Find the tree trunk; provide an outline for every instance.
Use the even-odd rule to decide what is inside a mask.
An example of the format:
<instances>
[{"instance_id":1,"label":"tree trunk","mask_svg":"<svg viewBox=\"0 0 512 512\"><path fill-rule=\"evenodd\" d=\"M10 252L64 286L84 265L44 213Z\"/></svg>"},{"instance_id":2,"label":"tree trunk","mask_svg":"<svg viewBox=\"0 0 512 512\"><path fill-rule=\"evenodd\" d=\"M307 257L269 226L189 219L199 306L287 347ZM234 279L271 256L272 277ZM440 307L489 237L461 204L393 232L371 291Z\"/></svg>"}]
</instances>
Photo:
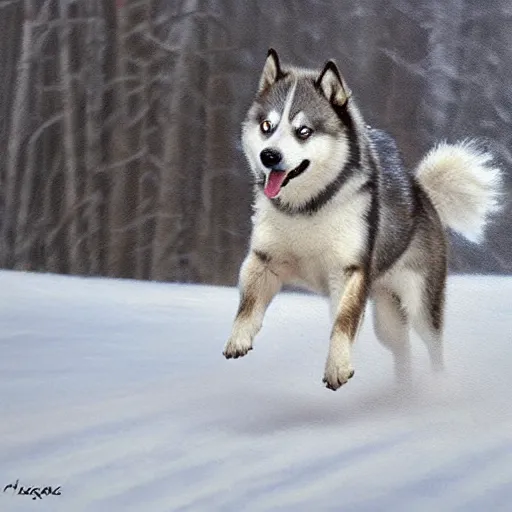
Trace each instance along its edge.
<instances>
[{"instance_id":1,"label":"tree trunk","mask_svg":"<svg viewBox=\"0 0 512 512\"><path fill-rule=\"evenodd\" d=\"M59 0L59 18L60 24L58 29L60 74L60 79L62 95L63 117L63 146L65 157L65 181L64 195L65 215L69 217L66 235L68 254L68 271L73 274L81 274L85 271L78 229L79 214L78 205L79 200L77 187L78 181L78 162L75 135L76 126L75 117L76 100L73 90L73 81L70 57L70 25L68 15L68 0Z\"/></svg>"},{"instance_id":2,"label":"tree trunk","mask_svg":"<svg viewBox=\"0 0 512 512\"><path fill-rule=\"evenodd\" d=\"M100 252L100 206L104 199L104 194L97 182L97 175L101 162L102 149L101 144L102 128L101 124L102 94L104 87L104 78L102 68L104 62L105 44L105 24L102 20L103 14L99 0L88 0L85 4L85 10L88 20L86 31L85 53L86 57L86 72L85 83L86 105L85 110L86 124L85 128L86 132L85 162L86 170L86 195L88 202L86 213L87 247L89 274L96 275L100 274L101 269Z\"/></svg>"},{"instance_id":3,"label":"tree trunk","mask_svg":"<svg viewBox=\"0 0 512 512\"><path fill-rule=\"evenodd\" d=\"M24 14L22 42L16 84L16 90L11 112L11 126L7 152L7 163L3 187L5 191L5 209L2 230L0 237L0 254L2 267L12 268L16 262L14 256L14 246L16 227L16 212L18 208L18 194L24 192L19 190L19 169L22 144L26 134L31 74L31 58L33 31L32 26L35 15L33 0L24 0L23 6Z\"/></svg>"}]
</instances>

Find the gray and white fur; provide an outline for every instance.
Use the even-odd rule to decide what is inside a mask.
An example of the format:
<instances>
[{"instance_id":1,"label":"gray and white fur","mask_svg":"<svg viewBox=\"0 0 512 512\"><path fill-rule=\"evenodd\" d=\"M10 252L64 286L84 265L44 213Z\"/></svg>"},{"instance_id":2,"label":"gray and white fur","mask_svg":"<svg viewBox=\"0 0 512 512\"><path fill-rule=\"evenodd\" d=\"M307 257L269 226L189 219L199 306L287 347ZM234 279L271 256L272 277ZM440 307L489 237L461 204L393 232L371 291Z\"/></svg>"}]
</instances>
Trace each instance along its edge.
<instances>
[{"instance_id":1,"label":"gray and white fur","mask_svg":"<svg viewBox=\"0 0 512 512\"><path fill-rule=\"evenodd\" d=\"M255 100L243 124L242 137L244 151L255 179L253 227L249 251L240 270L240 303L231 334L223 353L227 359L247 355L260 328L268 305L284 284L297 285L329 297L333 322L323 382L329 389L336 390L354 375L351 351L368 300L372 300L375 332L379 340L393 353L397 378L410 380L409 325L414 328L427 345L433 368L439 371L443 366L442 330L447 270L447 243L445 228L450 228L473 240L479 240L489 214L496 210L499 202L500 172L492 163L492 158L474 142L438 145L422 159L413 174L405 169L394 140L386 133L366 125L347 85L333 61L328 61L321 72L281 66L277 53L271 48L266 61Z\"/></svg>"}]
</instances>

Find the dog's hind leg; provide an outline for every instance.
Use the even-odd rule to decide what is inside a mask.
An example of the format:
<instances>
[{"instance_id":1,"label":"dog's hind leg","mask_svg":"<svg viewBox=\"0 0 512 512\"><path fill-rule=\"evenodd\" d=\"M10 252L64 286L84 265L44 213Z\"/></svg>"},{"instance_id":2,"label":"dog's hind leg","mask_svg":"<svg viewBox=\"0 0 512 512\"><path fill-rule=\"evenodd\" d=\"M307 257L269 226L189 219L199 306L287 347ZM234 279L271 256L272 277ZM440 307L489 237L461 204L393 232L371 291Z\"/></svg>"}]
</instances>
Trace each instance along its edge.
<instances>
[{"instance_id":1,"label":"dog's hind leg","mask_svg":"<svg viewBox=\"0 0 512 512\"><path fill-rule=\"evenodd\" d=\"M223 354L226 358L236 358L246 355L252 348L253 339L260 330L265 312L272 299L279 291L282 285L281 279L270 268L270 256L259 251L251 251L245 260L241 268L239 285L240 289L240 301L238 311L234 323L231 335L224 349Z\"/></svg>"},{"instance_id":2,"label":"dog's hind leg","mask_svg":"<svg viewBox=\"0 0 512 512\"><path fill-rule=\"evenodd\" d=\"M411 319L413 327L426 345L431 362L432 367L434 371L440 371L444 368L443 345L443 324L446 274L443 269L433 269L424 281L421 304L416 313Z\"/></svg>"},{"instance_id":3,"label":"dog's hind leg","mask_svg":"<svg viewBox=\"0 0 512 512\"><path fill-rule=\"evenodd\" d=\"M411 379L411 353L409 339L409 328L407 314L402 305L399 297L395 294L387 290L384 289L376 291L373 295L373 313L374 329L377 337L381 344L391 351L394 358L396 381L403 383L408 383Z\"/></svg>"}]
</instances>

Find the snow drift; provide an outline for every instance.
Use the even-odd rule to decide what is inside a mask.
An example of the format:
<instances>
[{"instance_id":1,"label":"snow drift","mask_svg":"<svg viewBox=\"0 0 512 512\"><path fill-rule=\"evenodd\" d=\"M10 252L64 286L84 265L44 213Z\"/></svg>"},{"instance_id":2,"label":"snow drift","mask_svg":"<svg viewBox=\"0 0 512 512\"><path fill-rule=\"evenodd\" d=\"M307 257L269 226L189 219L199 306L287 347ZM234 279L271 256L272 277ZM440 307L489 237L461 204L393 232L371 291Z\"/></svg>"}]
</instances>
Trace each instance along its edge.
<instances>
[{"instance_id":1,"label":"snow drift","mask_svg":"<svg viewBox=\"0 0 512 512\"><path fill-rule=\"evenodd\" d=\"M418 338L413 338L416 377L413 389L407 393L394 386L391 355L377 343L367 319L354 350L355 378L334 394L321 385L330 329L326 302L317 297L282 293L271 306L253 352L241 360L227 361L220 355L238 304L235 289L0 272L0 511L48 511L291 510L508 510L512 499L512 315L512 279L503 277L453 277L449 279L446 336L447 373L437 378L429 373L426 352ZM60 494L33 499L4 488L16 482L26 487L60 486Z\"/></svg>"}]
</instances>

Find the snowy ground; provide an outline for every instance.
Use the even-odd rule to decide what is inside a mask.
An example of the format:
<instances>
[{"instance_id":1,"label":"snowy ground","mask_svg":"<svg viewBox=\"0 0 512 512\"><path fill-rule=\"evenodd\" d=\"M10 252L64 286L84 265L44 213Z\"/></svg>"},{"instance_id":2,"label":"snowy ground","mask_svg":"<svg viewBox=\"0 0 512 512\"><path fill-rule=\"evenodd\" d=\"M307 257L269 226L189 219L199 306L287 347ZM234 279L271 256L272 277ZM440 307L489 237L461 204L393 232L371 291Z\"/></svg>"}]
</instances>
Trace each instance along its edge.
<instances>
[{"instance_id":1,"label":"snowy ground","mask_svg":"<svg viewBox=\"0 0 512 512\"><path fill-rule=\"evenodd\" d=\"M280 295L272 305L255 348L245 359L227 361L220 355L237 305L237 292L233 289L0 272L0 511L158 511L191 510L395 511L512 510L512 278L452 277L449 283L446 347L448 372L435 380L427 370L425 348L414 338L416 381L414 392L406 396L393 386L391 355L378 345L371 330L370 314L355 348L355 378L334 394L321 385L329 331L327 306L322 299L294 294ZM61 495L34 500L3 488L19 479L19 486L61 486Z\"/></svg>"}]
</instances>

